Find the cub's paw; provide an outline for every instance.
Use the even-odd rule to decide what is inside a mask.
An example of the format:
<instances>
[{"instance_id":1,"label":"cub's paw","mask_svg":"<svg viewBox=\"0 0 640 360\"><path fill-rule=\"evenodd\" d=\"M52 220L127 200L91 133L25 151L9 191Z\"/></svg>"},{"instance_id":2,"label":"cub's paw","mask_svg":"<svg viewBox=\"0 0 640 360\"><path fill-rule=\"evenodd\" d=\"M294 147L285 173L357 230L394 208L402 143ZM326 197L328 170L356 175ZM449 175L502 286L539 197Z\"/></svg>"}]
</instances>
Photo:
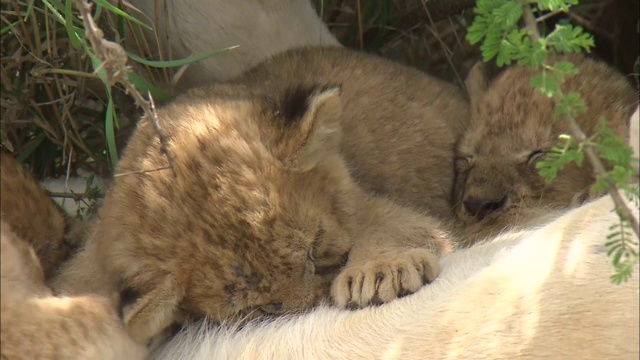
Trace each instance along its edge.
<instances>
[{"instance_id":1,"label":"cub's paw","mask_svg":"<svg viewBox=\"0 0 640 360\"><path fill-rule=\"evenodd\" d=\"M386 253L379 259L368 261L362 264L347 266L334 280L331 287L331 294L334 304L341 308L358 308L385 303L397 298L416 292L425 284L431 283L438 275L440 271L438 260L432 253L424 249L414 249L393 253Z\"/></svg>"}]
</instances>

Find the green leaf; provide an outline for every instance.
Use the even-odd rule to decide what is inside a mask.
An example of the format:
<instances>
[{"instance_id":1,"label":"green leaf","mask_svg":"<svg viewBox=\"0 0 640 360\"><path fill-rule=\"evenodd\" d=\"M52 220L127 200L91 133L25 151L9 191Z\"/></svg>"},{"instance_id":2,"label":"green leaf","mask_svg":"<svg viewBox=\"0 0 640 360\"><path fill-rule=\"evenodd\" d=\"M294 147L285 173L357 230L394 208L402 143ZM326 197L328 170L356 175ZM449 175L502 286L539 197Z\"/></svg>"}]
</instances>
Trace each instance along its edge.
<instances>
[{"instance_id":1,"label":"green leaf","mask_svg":"<svg viewBox=\"0 0 640 360\"><path fill-rule=\"evenodd\" d=\"M117 165L118 161L118 157L116 144L115 139L115 132L114 128L117 123L117 119L110 87L107 87L108 100L105 119L105 135L109 157L110 162L113 169L115 169Z\"/></svg>"},{"instance_id":2,"label":"green leaf","mask_svg":"<svg viewBox=\"0 0 640 360\"><path fill-rule=\"evenodd\" d=\"M42 0L45 6L50 10L53 15L57 20L59 22L64 25L66 25L66 22L64 18L56 8L51 4L49 0Z\"/></svg>"},{"instance_id":3,"label":"green leaf","mask_svg":"<svg viewBox=\"0 0 640 360\"><path fill-rule=\"evenodd\" d=\"M94 0L95 3L103 7L111 12L129 20L149 30L154 30L151 26L132 16L106 0Z\"/></svg>"},{"instance_id":4,"label":"green leaf","mask_svg":"<svg viewBox=\"0 0 640 360\"><path fill-rule=\"evenodd\" d=\"M596 130L596 135L594 139L596 148L600 156L612 163L625 168L629 173L633 173L634 171L631 166L631 162L633 155L633 149L611 129L604 118L601 118Z\"/></svg>"},{"instance_id":5,"label":"green leaf","mask_svg":"<svg viewBox=\"0 0 640 360\"><path fill-rule=\"evenodd\" d=\"M35 1L36 0L30 0L27 7L23 21L25 21L25 23L33 10L34 5Z\"/></svg>"},{"instance_id":6,"label":"green leaf","mask_svg":"<svg viewBox=\"0 0 640 360\"><path fill-rule=\"evenodd\" d=\"M14 22L5 27L3 27L0 31L0 35L3 35L9 31L15 26L21 22L23 20L18 20Z\"/></svg>"},{"instance_id":7,"label":"green leaf","mask_svg":"<svg viewBox=\"0 0 640 360\"><path fill-rule=\"evenodd\" d=\"M566 95L560 98L557 104L553 114L553 118L556 119L560 118L563 116L569 116L574 118L587 110L586 106L579 93L575 92L571 92Z\"/></svg>"},{"instance_id":8,"label":"green leaf","mask_svg":"<svg viewBox=\"0 0 640 360\"><path fill-rule=\"evenodd\" d=\"M504 34L500 29L495 27L491 27L488 31L485 39L481 47L482 56L484 61L486 62L492 59L499 52L502 40Z\"/></svg>"},{"instance_id":9,"label":"green leaf","mask_svg":"<svg viewBox=\"0 0 640 360\"><path fill-rule=\"evenodd\" d=\"M494 17L494 21L498 23L501 27L506 28L512 27L516 25L522 15L523 11L522 5L517 2L510 2L505 3L498 7L492 12Z\"/></svg>"},{"instance_id":10,"label":"green leaf","mask_svg":"<svg viewBox=\"0 0 640 360\"><path fill-rule=\"evenodd\" d=\"M545 70L541 70L543 71L539 74L535 75L530 82L530 86L537 88L545 95L550 98L557 94L559 89L558 84L559 82L558 75Z\"/></svg>"},{"instance_id":11,"label":"green leaf","mask_svg":"<svg viewBox=\"0 0 640 360\"><path fill-rule=\"evenodd\" d=\"M477 16L473 21L472 25L466 30L468 31L466 37L467 41L472 45L477 43L484 38L487 32L489 25L485 18L481 16Z\"/></svg>"},{"instance_id":12,"label":"green leaf","mask_svg":"<svg viewBox=\"0 0 640 360\"><path fill-rule=\"evenodd\" d=\"M101 65L99 58L89 50L86 51L98 76L101 79L105 86L105 90L107 94L107 105L105 119L105 137L109 159L114 170L118 161L117 149L115 139L115 129L118 125L111 89L111 85L108 80L105 69Z\"/></svg>"},{"instance_id":13,"label":"green leaf","mask_svg":"<svg viewBox=\"0 0 640 360\"><path fill-rule=\"evenodd\" d=\"M554 48L557 51L561 53L577 53L582 51L583 49L588 52L594 47L594 41L592 36L588 33L584 33L582 28L578 26L574 27L571 25L560 25L558 24L552 33L547 36L548 44Z\"/></svg>"},{"instance_id":14,"label":"green leaf","mask_svg":"<svg viewBox=\"0 0 640 360\"><path fill-rule=\"evenodd\" d=\"M498 8L510 0L479 0L476 2L476 6L474 10L475 13L481 15L488 15L493 13L494 9Z\"/></svg>"},{"instance_id":15,"label":"green leaf","mask_svg":"<svg viewBox=\"0 0 640 360\"><path fill-rule=\"evenodd\" d=\"M498 66L508 65L514 60L520 60L523 56L523 54L527 54L530 44L526 29L520 29L509 32L502 42L496 61Z\"/></svg>"},{"instance_id":16,"label":"green leaf","mask_svg":"<svg viewBox=\"0 0 640 360\"><path fill-rule=\"evenodd\" d=\"M65 4L65 26L67 34L72 45L74 49L79 49L83 45L83 41L79 37L73 24L73 18L74 16L72 10L72 1L67 0Z\"/></svg>"},{"instance_id":17,"label":"green leaf","mask_svg":"<svg viewBox=\"0 0 640 360\"><path fill-rule=\"evenodd\" d=\"M578 68L571 62L565 61L558 61L553 64L552 69L556 72L566 76L567 75L577 75L579 72Z\"/></svg>"},{"instance_id":18,"label":"green leaf","mask_svg":"<svg viewBox=\"0 0 640 360\"><path fill-rule=\"evenodd\" d=\"M537 0L536 3L540 9L554 11L562 9L562 10L567 11L569 10L569 5L577 5L579 0Z\"/></svg>"},{"instance_id":19,"label":"green leaf","mask_svg":"<svg viewBox=\"0 0 640 360\"><path fill-rule=\"evenodd\" d=\"M206 59L220 54L238 47L237 45L229 47L218 49L217 50L181 59L164 61L154 61L145 59L133 53L129 52L127 53L130 58L135 61L142 64L153 67L160 68L166 68L177 67L192 63Z\"/></svg>"},{"instance_id":20,"label":"green leaf","mask_svg":"<svg viewBox=\"0 0 640 360\"><path fill-rule=\"evenodd\" d=\"M136 88L140 93L145 94L148 92L152 95L155 101L160 104L165 103L169 101L173 98L170 93L151 84L139 75L135 73L131 72L128 75L128 79Z\"/></svg>"},{"instance_id":21,"label":"green leaf","mask_svg":"<svg viewBox=\"0 0 640 360\"><path fill-rule=\"evenodd\" d=\"M520 65L528 66L532 68L538 68L542 66L545 62L548 51L545 46L543 42L534 42L527 38L523 42L523 53L518 61Z\"/></svg>"}]
</instances>

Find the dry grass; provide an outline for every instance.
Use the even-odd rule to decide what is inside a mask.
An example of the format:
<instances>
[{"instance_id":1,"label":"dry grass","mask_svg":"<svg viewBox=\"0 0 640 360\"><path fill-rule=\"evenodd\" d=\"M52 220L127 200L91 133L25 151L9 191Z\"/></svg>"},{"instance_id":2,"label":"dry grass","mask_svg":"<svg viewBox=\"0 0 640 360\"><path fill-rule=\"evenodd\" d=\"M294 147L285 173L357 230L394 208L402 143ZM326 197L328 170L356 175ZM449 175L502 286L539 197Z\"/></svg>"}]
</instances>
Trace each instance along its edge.
<instances>
[{"instance_id":1,"label":"dry grass","mask_svg":"<svg viewBox=\"0 0 640 360\"><path fill-rule=\"evenodd\" d=\"M104 177L111 173L107 154L108 128L105 123L109 98L114 102L117 115L117 129L112 140L120 147L124 145L138 115L130 99L116 86L109 95L101 79L93 72L91 61L82 47L75 46L65 26L57 15L61 13L41 1L1 0L1 16L3 32L0 39L0 61L2 100L0 108L2 136L2 146L28 165L39 178L61 175L70 172L96 173ZM110 39L122 39L123 26L134 28L138 25L121 21L108 11L102 11L98 17L100 25ZM163 81L162 74L149 69L139 68L145 77L156 83ZM81 21L74 15L73 25L81 28ZM141 40L140 47L149 46Z\"/></svg>"},{"instance_id":2,"label":"dry grass","mask_svg":"<svg viewBox=\"0 0 640 360\"><path fill-rule=\"evenodd\" d=\"M39 178L65 174L94 173L104 177L112 174L106 143L114 143L117 150L123 147L139 115L131 100L118 86L108 94L102 81L92 71L91 62L82 47L76 49L65 27L43 0L0 0L2 28L0 48L0 61L2 100L0 105L2 146L27 164ZM461 84L472 64L479 59L478 51L465 41L465 28L472 18L472 12L468 10L446 17L424 0L314 0L318 11L331 30L344 45L381 55L416 67L436 76ZM629 74L638 54L635 27L629 32L628 25L638 24L637 1L619 0L583 0L583 5L574 9L569 17L596 35L599 55ZM140 33L141 27L103 10L97 20L107 38L120 43L126 28L135 35ZM170 82L171 73L140 66L134 69L151 85L159 87ZM141 36L135 36L133 53L148 54L150 47ZM105 123L110 99L115 106L118 124ZM113 1L128 13L139 15L124 2ZM550 24L568 17L560 14L547 20ZM64 5L68 0L48 0ZM73 23L80 28L82 22L76 18ZM612 17L620 17L621 21L610 21ZM629 33L633 41L628 40Z\"/></svg>"}]
</instances>

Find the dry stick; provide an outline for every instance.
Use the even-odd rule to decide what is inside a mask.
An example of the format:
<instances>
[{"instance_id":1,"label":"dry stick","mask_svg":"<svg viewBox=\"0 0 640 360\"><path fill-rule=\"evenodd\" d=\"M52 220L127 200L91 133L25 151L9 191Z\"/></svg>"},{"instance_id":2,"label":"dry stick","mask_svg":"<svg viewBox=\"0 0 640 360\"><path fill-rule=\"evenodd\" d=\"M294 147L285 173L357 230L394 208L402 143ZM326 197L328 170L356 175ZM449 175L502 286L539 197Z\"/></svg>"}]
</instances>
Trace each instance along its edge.
<instances>
[{"instance_id":1,"label":"dry stick","mask_svg":"<svg viewBox=\"0 0 640 360\"><path fill-rule=\"evenodd\" d=\"M615 184L608 176L605 180L607 190L614 202L617 211L620 217L631 224L636 237L640 237L640 228L638 219L633 214L632 210L628 208L624 201L623 197ZM537 27L537 22L529 5L525 5L523 11L525 25L531 36L534 41L540 41L540 36ZM594 174L599 177L607 172L596 151L592 146L588 145L583 147L584 152L594 168ZM565 115L570 128L571 136L579 142L582 143L588 139L573 116Z\"/></svg>"},{"instance_id":2,"label":"dry stick","mask_svg":"<svg viewBox=\"0 0 640 360\"><path fill-rule=\"evenodd\" d=\"M86 195L85 193L64 192L49 192L49 196L55 198L73 199L76 203L84 199Z\"/></svg>"},{"instance_id":3,"label":"dry stick","mask_svg":"<svg viewBox=\"0 0 640 360\"><path fill-rule=\"evenodd\" d=\"M160 142L160 146L162 151L168 159L169 167L173 172L175 177L175 170L174 172L175 166L174 159L170 155L168 149L168 141L166 136L162 132L156 110L154 101L152 97L150 92L148 92L148 96L149 100L150 110L149 114L152 121L151 121L159 137Z\"/></svg>"},{"instance_id":4,"label":"dry stick","mask_svg":"<svg viewBox=\"0 0 640 360\"><path fill-rule=\"evenodd\" d=\"M460 85L464 88L464 82L459 75L457 70L452 61L449 52L451 52L437 32L435 30L434 22L430 13L430 11L427 5L431 1L427 0L422 0L422 4L427 16L430 26L427 27L432 34L438 41L448 62L452 69L457 80Z\"/></svg>"},{"instance_id":5,"label":"dry stick","mask_svg":"<svg viewBox=\"0 0 640 360\"><path fill-rule=\"evenodd\" d=\"M86 34L85 36L91 44L97 57L102 61L101 67L104 67L109 85L120 83L125 89L126 93L132 96L136 105L144 110L143 118L149 121L153 124L158 136L160 140L160 150L167 159L169 164L168 166L149 170L145 170L130 172L126 174L141 173L169 169L171 170L174 177L176 176L173 158L168 150L168 141L161 131L154 103L150 93L148 101L141 95L132 83L128 81L127 75L130 69L127 65L127 55L123 48L118 44L103 39L103 33L97 26L90 12L92 6L85 0L75 0L76 4L84 23ZM122 176L123 174L115 174L114 176Z\"/></svg>"},{"instance_id":6,"label":"dry stick","mask_svg":"<svg viewBox=\"0 0 640 360\"><path fill-rule=\"evenodd\" d=\"M128 175L137 174L141 174L158 171L163 170L171 169L171 167L169 166L162 166L164 167L159 167L151 169L143 170L138 170L126 172L118 173L119 174L114 174L114 178Z\"/></svg>"}]
</instances>

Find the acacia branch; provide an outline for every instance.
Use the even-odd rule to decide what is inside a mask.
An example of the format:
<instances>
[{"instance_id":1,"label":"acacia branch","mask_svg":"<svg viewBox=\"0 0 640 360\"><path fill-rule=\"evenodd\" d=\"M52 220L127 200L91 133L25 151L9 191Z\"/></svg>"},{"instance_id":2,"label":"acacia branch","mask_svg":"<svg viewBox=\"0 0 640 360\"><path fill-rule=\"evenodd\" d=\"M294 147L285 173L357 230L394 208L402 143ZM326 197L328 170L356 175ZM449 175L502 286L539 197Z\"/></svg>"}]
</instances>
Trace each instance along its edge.
<instances>
[{"instance_id":1,"label":"acacia branch","mask_svg":"<svg viewBox=\"0 0 640 360\"><path fill-rule=\"evenodd\" d=\"M150 93L148 94L149 100L145 99L135 87L128 79L128 75L131 71L131 67L127 66L128 57L124 49L119 44L103 39L103 32L99 29L91 15L91 5L85 0L75 0L78 10L83 21L86 33L85 37L91 44L95 54L102 63L100 67L104 68L106 73L107 81L111 86L117 83L121 84L127 93L133 98L136 105L144 111L143 119L150 121L153 125L160 140L160 150L167 159L169 164L166 168L171 170L175 178L176 175L174 164L174 160L168 149L168 141L161 131L154 103Z\"/></svg>"},{"instance_id":2,"label":"acacia branch","mask_svg":"<svg viewBox=\"0 0 640 360\"><path fill-rule=\"evenodd\" d=\"M606 175L607 171L599 157L596 149L591 145L587 144L583 147L583 151L593 166L594 174L598 177L604 176L604 179L607 191L613 200L620 218L630 223L636 236L640 238L640 228L638 219L633 215L633 211L626 205L619 189L611 178ZM537 27L537 23L530 6L526 5L523 9L523 14L526 27L534 41L540 41L540 36ZM585 143L588 139L586 135L580 127L576 120L573 116L566 114L565 118L569 125L570 132L572 137L581 143Z\"/></svg>"}]
</instances>

